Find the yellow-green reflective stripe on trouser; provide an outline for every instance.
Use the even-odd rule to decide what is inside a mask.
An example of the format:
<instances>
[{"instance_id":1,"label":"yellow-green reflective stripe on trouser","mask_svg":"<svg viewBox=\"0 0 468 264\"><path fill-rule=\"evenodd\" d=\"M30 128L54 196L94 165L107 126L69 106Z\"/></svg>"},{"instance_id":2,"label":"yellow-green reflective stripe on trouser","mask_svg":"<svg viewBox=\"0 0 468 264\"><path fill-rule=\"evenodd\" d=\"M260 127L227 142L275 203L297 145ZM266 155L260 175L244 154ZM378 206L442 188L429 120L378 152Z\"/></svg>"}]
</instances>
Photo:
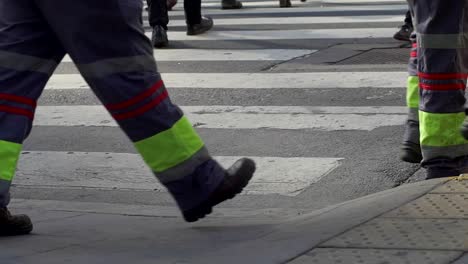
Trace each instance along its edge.
<instances>
[{"instance_id":1,"label":"yellow-green reflective stripe on trouser","mask_svg":"<svg viewBox=\"0 0 468 264\"><path fill-rule=\"evenodd\" d=\"M444 157L447 158L456 158L461 156L465 156L468 151L468 141L463 138L460 132L460 128L465 118L465 113L430 113L422 111L419 112L420 126L420 139L423 155L425 160Z\"/></svg>"},{"instance_id":2,"label":"yellow-green reflective stripe on trouser","mask_svg":"<svg viewBox=\"0 0 468 264\"><path fill-rule=\"evenodd\" d=\"M11 184L11 182L14 176L19 156L22 148L21 144L5 141L0 140L0 207L4 207L8 205L9 201L9 191Z\"/></svg>"},{"instance_id":3,"label":"yellow-green reflective stripe on trouser","mask_svg":"<svg viewBox=\"0 0 468 264\"><path fill-rule=\"evenodd\" d=\"M417 76L409 76L407 80L407 86L406 99L407 107L410 108L414 108L418 109L419 107L419 77Z\"/></svg>"},{"instance_id":4,"label":"yellow-green reflective stripe on trouser","mask_svg":"<svg viewBox=\"0 0 468 264\"><path fill-rule=\"evenodd\" d=\"M408 115L405 127L405 134L404 132L403 142L416 144L419 145L420 136L419 133L419 78L416 76L409 76L407 80L406 102L408 109Z\"/></svg>"},{"instance_id":5,"label":"yellow-green reflective stripe on trouser","mask_svg":"<svg viewBox=\"0 0 468 264\"><path fill-rule=\"evenodd\" d=\"M147 164L153 171L162 183L180 179L189 174L199 165L210 158L208 153L204 147L204 143L185 116L180 119L169 129L153 136L135 143L137 149Z\"/></svg>"}]
</instances>

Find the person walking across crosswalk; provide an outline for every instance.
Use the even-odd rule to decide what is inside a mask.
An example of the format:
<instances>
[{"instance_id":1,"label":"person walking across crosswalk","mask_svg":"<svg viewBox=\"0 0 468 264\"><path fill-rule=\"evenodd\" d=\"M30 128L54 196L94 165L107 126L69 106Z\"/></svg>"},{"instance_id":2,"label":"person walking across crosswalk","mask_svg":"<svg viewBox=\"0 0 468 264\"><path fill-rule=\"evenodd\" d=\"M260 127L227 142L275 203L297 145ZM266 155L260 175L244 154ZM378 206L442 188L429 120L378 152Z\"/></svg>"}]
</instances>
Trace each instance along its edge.
<instances>
[{"instance_id":1,"label":"person walking across crosswalk","mask_svg":"<svg viewBox=\"0 0 468 264\"><path fill-rule=\"evenodd\" d=\"M145 35L141 19L143 1L109 0L52 1L48 0L0 0L0 164L0 235L18 235L32 232L31 220L26 215L11 215L7 209L10 199L9 191L23 143L30 132L37 101L51 75L66 53L70 55L86 80L111 114L134 144L136 148L156 176L165 186L175 199L186 221L193 222L211 213L212 207L240 193L250 180L255 170L255 163L249 159L240 159L227 171L211 158L203 142L181 110L172 103L156 66L150 41Z\"/></svg>"}]
</instances>

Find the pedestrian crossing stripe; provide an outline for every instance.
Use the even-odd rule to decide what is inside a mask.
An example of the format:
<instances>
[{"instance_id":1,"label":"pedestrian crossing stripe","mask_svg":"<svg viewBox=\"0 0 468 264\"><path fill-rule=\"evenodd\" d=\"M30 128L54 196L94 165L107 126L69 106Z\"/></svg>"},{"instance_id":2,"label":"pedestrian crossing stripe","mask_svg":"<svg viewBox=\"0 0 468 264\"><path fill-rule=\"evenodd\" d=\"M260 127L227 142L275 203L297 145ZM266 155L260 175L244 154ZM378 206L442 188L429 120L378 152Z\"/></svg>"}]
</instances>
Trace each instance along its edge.
<instances>
[{"instance_id":1,"label":"pedestrian crossing stripe","mask_svg":"<svg viewBox=\"0 0 468 264\"><path fill-rule=\"evenodd\" d=\"M15 185L24 186L75 187L138 190L151 190L166 191L151 173L138 154L120 153L78 152L27 151L20 158L17 176L14 181ZM296 196L305 188L318 181L339 166L342 160L341 158L290 157L251 157L257 162L257 170L251 182L245 189L244 194L256 195L277 194L288 196ZM229 156L217 156L216 158L225 168L241 157Z\"/></svg>"},{"instance_id":2,"label":"pedestrian crossing stripe","mask_svg":"<svg viewBox=\"0 0 468 264\"><path fill-rule=\"evenodd\" d=\"M279 7L279 1L243 1L242 3L244 7L271 7ZM203 2L202 0L202 8L217 7L221 7L221 0L218 2ZM303 6L304 4L300 2L298 2L296 6Z\"/></svg>"},{"instance_id":3,"label":"pedestrian crossing stripe","mask_svg":"<svg viewBox=\"0 0 468 264\"><path fill-rule=\"evenodd\" d=\"M226 26L230 25L234 26L245 25L277 25L300 24L318 24L341 23L368 23L387 22L391 22L402 23L402 16L333 16L331 17L274 17L252 18L235 18L215 19L214 22L215 26ZM186 26L186 20L172 20L169 22L169 26ZM216 27L213 29L216 30Z\"/></svg>"},{"instance_id":4,"label":"pedestrian crossing stripe","mask_svg":"<svg viewBox=\"0 0 468 264\"><path fill-rule=\"evenodd\" d=\"M195 127L199 128L222 129L286 129L290 130L309 129L324 131L353 130L372 130L379 127L390 126L397 126L403 124L407 117L407 109L403 107L317 107L295 106L180 106ZM39 106L36 111L35 126L56 126L67 127L71 126L90 127L116 127L117 125L103 106L98 105L92 106L84 105L82 106Z\"/></svg>"},{"instance_id":5,"label":"pedestrian crossing stripe","mask_svg":"<svg viewBox=\"0 0 468 264\"><path fill-rule=\"evenodd\" d=\"M288 30L216 31L216 25L254 25L307 24L346 23L394 23L402 21L407 5L341 7L304 7L299 9L257 8L238 10L205 10L205 14L228 15L244 15L239 18L215 18L215 29L200 36L186 36L184 32L169 31L169 40L174 41L221 40L234 41L262 40L390 38L394 34L395 28L308 29ZM295 106L181 106L196 128L217 129L308 129L324 131L351 130L371 130L379 127L401 125L406 118L406 107L317 107ZM66 188L80 187L139 190L164 190L137 154L121 153L32 151L22 155L15 184L22 186L56 186ZM267 72L257 73L162 73L163 78L168 88L227 89L271 89L276 88L295 89L347 89L370 88L403 88L407 72L342 72L288 73ZM298 195L302 190L319 181L340 165L343 159L338 157L321 158L317 157L251 157L257 161L259 171L244 193L256 195L275 194L290 196ZM160 61L281 61L311 54L316 50L303 49L235 50L218 50L181 49L177 50L155 50L155 57ZM55 126L60 128L74 126L116 127L116 124L102 106L86 105L80 106L38 106L34 126ZM74 89L89 89L88 85L79 74L55 74L45 88L51 90ZM324 16L324 12L335 12L362 13L376 11L394 14L396 10L403 12L401 17L393 15L377 16ZM217 156L218 160L226 167L240 157L226 156ZM180 19L171 21L171 26L185 26L185 20ZM182 11L172 11L170 16L184 16ZM278 5L277 0L262 4ZM310 12L317 12L319 17L309 16ZM218 7L221 1L207 4ZM288 16L293 13L303 15L303 17ZM64 63L71 63L70 58L66 56Z\"/></svg>"},{"instance_id":6,"label":"pedestrian crossing stripe","mask_svg":"<svg viewBox=\"0 0 468 264\"><path fill-rule=\"evenodd\" d=\"M307 55L317 52L317 50L303 49L245 49L241 50L219 49L158 49L153 52L157 62L168 61L276 61L291 60L291 59ZM66 63L72 62L68 54L61 62Z\"/></svg>"},{"instance_id":7,"label":"pedestrian crossing stripe","mask_svg":"<svg viewBox=\"0 0 468 264\"><path fill-rule=\"evenodd\" d=\"M357 4L388 4L392 3L399 4L403 4L407 2L403 0L320 0L325 4L344 4L348 5Z\"/></svg>"},{"instance_id":8,"label":"pedestrian crossing stripe","mask_svg":"<svg viewBox=\"0 0 468 264\"><path fill-rule=\"evenodd\" d=\"M345 29L308 29L286 30L260 30L220 31L212 30L200 35L190 36L182 31L168 31L168 38L173 41L185 41L208 40L212 41L219 40L225 41L244 40L284 40L307 39L362 39L385 38L391 38L395 32L395 28L349 28ZM151 36L151 32L145 32L146 36L150 38Z\"/></svg>"},{"instance_id":9,"label":"pedestrian crossing stripe","mask_svg":"<svg viewBox=\"0 0 468 264\"><path fill-rule=\"evenodd\" d=\"M408 11L408 5L377 5L344 6L322 7L309 7L304 5L299 8L278 8L277 5L270 8L247 8L232 10L222 10L216 6L216 8L204 8L202 11L204 15L233 15L231 16L240 15L250 15L254 16L272 14L279 15L283 14L286 16L293 13L296 14L319 13L336 12L371 12L382 11L384 12L401 11L403 19L404 12ZM184 16L183 5L178 5L169 13L171 17ZM147 20L148 16L147 12L144 12L143 18ZM219 7L221 7L219 2Z\"/></svg>"},{"instance_id":10,"label":"pedestrian crossing stripe","mask_svg":"<svg viewBox=\"0 0 468 264\"><path fill-rule=\"evenodd\" d=\"M270 89L274 88L295 89L349 89L372 88L404 88L407 77L407 72L314 72L286 73L269 72L265 73L162 73L162 77L167 88L180 88L217 89L221 88L226 89ZM45 88L49 90L62 89L85 89L89 87L80 74L57 74L52 76Z\"/></svg>"}]
</instances>

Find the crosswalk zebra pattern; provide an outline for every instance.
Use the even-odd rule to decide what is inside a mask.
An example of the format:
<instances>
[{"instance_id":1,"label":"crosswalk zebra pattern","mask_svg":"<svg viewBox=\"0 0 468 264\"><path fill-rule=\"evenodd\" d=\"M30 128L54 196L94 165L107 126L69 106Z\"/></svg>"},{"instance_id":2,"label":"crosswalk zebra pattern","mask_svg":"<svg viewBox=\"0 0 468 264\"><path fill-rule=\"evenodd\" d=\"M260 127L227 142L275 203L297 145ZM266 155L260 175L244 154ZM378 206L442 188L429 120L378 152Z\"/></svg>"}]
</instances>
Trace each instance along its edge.
<instances>
[{"instance_id":1,"label":"crosswalk zebra pattern","mask_svg":"<svg viewBox=\"0 0 468 264\"><path fill-rule=\"evenodd\" d=\"M245 10L219 10L219 0L203 3L204 14L214 17L215 27L211 32L197 36L187 36L184 31L185 23L181 6L176 6L172 12L169 27L170 48L155 50L155 55L167 87L197 129L202 129L205 135L210 135L212 130L223 136L215 142L206 137L209 146L231 141L231 136L242 131L253 131L260 135L269 131L305 131L310 134L319 131L346 131L351 130L370 131L380 127L401 125L406 117L406 109L402 106L315 106L308 103L305 97L302 105L291 105L286 95L292 92L318 90L326 91L357 90L367 88L403 88L406 77L405 71L282 72L272 71L274 66L301 58L307 58L316 54L332 42L345 43L358 43L363 40L389 40L402 20L406 7L402 1L387 1L380 5L377 0L358 5L321 6L321 1L293 2L294 8L280 9L276 1L258 1L244 2ZM16 186L53 186L67 188L108 188L164 191L132 148L116 151L100 150L98 145L88 151L70 144L57 151L35 147L34 139L27 144L19 164L18 175L15 180ZM52 128L59 133L78 127L89 133L95 133L96 128L118 129L116 124L91 93L87 84L79 74L70 58L66 57L48 84L36 113L35 129ZM257 161L259 170L244 194L277 194L287 196L295 196L312 184L317 182L339 166L345 157L308 157L292 156L287 153L276 155L257 151L255 157L248 153L220 151L217 146L212 154L224 165L228 165L241 156L251 156ZM264 104L265 96L284 97L284 101L276 104ZM295 144L284 137L280 142L271 142L281 149L281 144ZM244 93L246 100L223 100L232 97L241 98ZM85 138L76 138L74 144L79 145ZM246 138L243 144L255 144ZM105 141L107 136L103 133L100 140ZM147 36L151 34L146 21ZM119 139L126 140L123 136L119 135Z\"/></svg>"}]
</instances>

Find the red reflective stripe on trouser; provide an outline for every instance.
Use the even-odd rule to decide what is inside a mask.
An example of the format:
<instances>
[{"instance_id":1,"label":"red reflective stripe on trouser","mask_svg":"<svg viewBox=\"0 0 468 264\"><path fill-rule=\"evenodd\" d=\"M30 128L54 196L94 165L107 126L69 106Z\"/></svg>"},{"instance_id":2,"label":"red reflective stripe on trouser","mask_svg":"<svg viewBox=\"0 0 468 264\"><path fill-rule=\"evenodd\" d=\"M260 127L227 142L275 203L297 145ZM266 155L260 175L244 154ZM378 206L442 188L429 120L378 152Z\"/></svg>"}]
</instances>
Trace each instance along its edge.
<instances>
[{"instance_id":1,"label":"red reflective stripe on trouser","mask_svg":"<svg viewBox=\"0 0 468 264\"><path fill-rule=\"evenodd\" d=\"M424 73L420 72L418 73L419 77L430 80L441 80L460 79L466 79L468 76L468 74L464 73Z\"/></svg>"},{"instance_id":2,"label":"red reflective stripe on trouser","mask_svg":"<svg viewBox=\"0 0 468 264\"><path fill-rule=\"evenodd\" d=\"M14 95L10 94L0 93L0 100L5 100L20 103L34 107L37 105L35 100L25 97Z\"/></svg>"},{"instance_id":3,"label":"red reflective stripe on trouser","mask_svg":"<svg viewBox=\"0 0 468 264\"><path fill-rule=\"evenodd\" d=\"M164 92L147 104L133 111L128 112L120 114L113 114L113 117L117 120L121 120L135 117L141 115L160 104L163 101L168 97L168 93L166 89Z\"/></svg>"},{"instance_id":4,"label":"red reflective stripe on trouser","mask_svg":"<svg viewBox=\"0 0 468 264\"><path fill-rule=\"evenodd\" d=\"M20 108L3 105L0 105L0 112L4 112L13 114L22 115L32 119L34 118L34 114L32 111Z\"/></svg>"},{"instance_id":5,"label":"red reflective stripe on trouser","mask_svg":"<svg viewBox=\"0 0 468 264\"><path fill-rule=\"evenodd\" d=\"M132 98L126 101L119 103L113 104L109 104L105 106L108 110L119 110L125 108L126 108L139 102L140 102L153 94L163 86L163 82L164 81L160 80L155 84L154 84L151 88Z\"/></svg>"},{"instance_id":6,"label":"red reflective stripe on trouser","mask_svg":"<svg viewBox=\"0 0 468 264\"><path fill-rule=\"evenodd\" d=\"M425 90L461 90L465 89L466 85L464 84L457 83L445 84L428 84L420 83L420 88L424 89Z\"/></svg>"}]
</instances>

